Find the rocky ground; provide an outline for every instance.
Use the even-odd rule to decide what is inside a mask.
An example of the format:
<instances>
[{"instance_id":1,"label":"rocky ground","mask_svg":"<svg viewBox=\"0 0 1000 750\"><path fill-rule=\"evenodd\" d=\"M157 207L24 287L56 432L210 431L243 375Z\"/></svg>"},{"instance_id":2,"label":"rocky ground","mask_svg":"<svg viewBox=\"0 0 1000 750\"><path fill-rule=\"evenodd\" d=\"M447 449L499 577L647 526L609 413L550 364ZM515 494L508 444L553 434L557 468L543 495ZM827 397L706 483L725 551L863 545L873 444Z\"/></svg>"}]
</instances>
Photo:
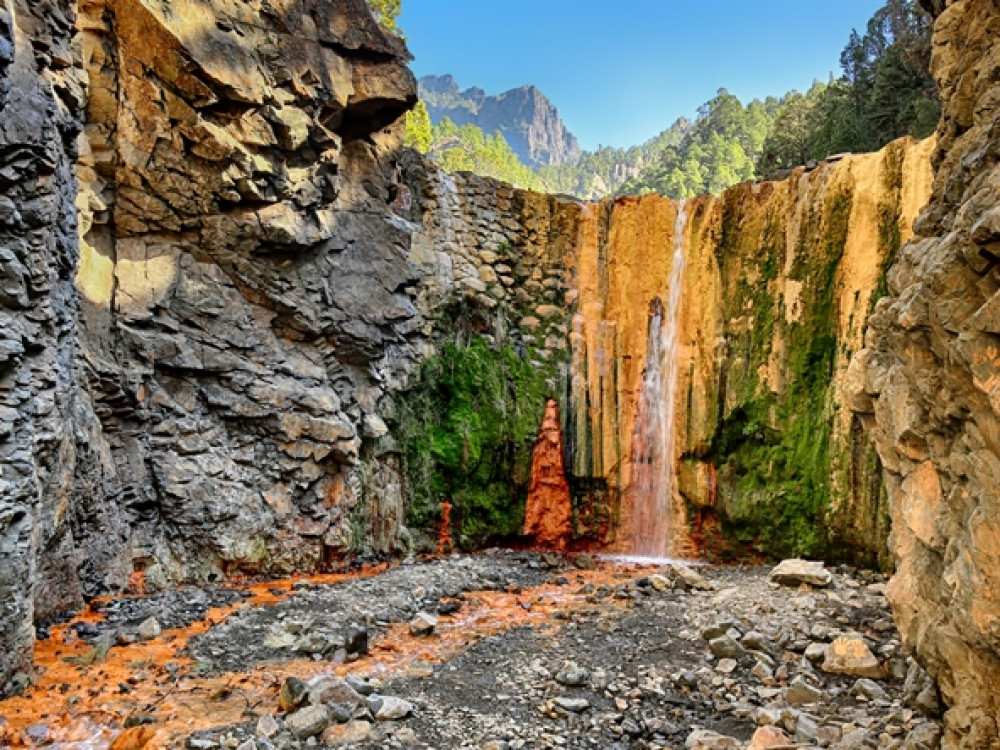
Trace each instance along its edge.
<instances>
[{"instance_id":1,"label":"rocky ground","mask_svg":"<svg viewBox=\"0 0 1000 750\"><path fill-rule=\"evenodd\" d=\"M262 750L342 746L365 748L479 748L489 750L532 748L690 748L705 750L752 747L923 749L939 746L937 691L916 664L904 655L884 597L884 578L874 573L795 566L777 583L771 569L749 568L617 565L601 571L580 570L570 559L522 553L501 553L400 566L382 575L335 586L307 584L276 606L248 608L190 641L188 651L215 671L236 672L309 656L318 669L284 678L276 705L258 704L239 724L197 732L186 738L187 747ZM396 639L401 649L430 643L471 626L471 614L486 607L478 591L516 591L519 608L547 612L529 624L478 634L465 647L440 650L441 663L418 662L398 671L375 670L364 656L370 644ZM576 563L592 568L586 556Z\"/></svg>"}]
</instances>

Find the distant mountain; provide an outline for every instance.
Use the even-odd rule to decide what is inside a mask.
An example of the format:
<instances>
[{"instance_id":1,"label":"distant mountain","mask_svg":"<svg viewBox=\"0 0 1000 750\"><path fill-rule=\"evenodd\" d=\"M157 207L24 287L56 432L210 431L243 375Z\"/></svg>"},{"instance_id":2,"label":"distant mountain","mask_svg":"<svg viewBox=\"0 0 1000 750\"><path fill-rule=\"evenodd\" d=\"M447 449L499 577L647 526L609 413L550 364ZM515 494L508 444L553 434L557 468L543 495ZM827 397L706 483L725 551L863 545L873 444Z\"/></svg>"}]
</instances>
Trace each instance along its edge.
<instances>
[{"instance_id":1,"label":"distant mountain","mask_svg":"<svg viewBox=\"0 0 1000 750\"><path fill-rule=\"evenodd\" d=\"M462 91L452 75L426 76L419 80L419 92L435 125L446 116L457 125L474 124L487 133L500 132L523 163L533 167L562 165L576 163L582 152L576 137L566 128L555 107L536 86L525 86L494 96L488 96L481 88L473 87Z\"/></svg>"}]
</instances>

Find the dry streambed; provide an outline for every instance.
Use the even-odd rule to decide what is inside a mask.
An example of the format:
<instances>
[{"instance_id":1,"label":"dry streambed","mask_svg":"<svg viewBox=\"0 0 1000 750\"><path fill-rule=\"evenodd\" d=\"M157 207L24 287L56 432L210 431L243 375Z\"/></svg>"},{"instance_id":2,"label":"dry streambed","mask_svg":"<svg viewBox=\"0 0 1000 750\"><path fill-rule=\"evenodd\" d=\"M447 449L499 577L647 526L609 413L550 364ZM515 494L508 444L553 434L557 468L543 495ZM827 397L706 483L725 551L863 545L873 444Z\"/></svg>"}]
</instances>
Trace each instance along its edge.
<instances>
[{"instance_id":1,"label":"dry streambed","mask_svg":"<svg viewBox=\"0 0 1000 750\"><path fill-rule=\"evenodd\" d=\"M347 746L367 748L702 748L828 747L934 749L939 735L936 692L923 673L903 652L884 599L884 581L879 575L786 564L775 581L769 569L641 567L525 553L497 553L401 565L376 575L279 582L240 589L197 589L103 605L103 614L55 629L40 651L62 645L78 663L55 658L40 661L45 672L25 697L0 703L0 736L9 744L130 748L179 747L260 750Z\"/></svg>"}]
</instances>

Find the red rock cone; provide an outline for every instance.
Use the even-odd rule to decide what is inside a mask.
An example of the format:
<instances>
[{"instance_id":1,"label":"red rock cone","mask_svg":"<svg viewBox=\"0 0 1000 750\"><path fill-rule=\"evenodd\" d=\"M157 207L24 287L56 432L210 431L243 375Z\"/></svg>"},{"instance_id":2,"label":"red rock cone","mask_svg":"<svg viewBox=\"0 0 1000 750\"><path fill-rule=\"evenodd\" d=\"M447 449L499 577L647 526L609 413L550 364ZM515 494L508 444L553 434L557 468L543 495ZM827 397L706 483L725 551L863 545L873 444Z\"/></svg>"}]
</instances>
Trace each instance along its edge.
<instances>
[{"instance_id":1,"label":"red rock cone","mask_svg":"<svg viewBox=\"0 0 1000 750\"><path fill-rule=\"evenodd\" d=\"M565 474L563 443L558 404L553 398L547 402L539 437L534 448L532 467L532 478L527 503L523 533L526 537L532 537L537 545L562 550L568 545L571 532L571 506L569 486Z\"/></svg>"}]
</instances>

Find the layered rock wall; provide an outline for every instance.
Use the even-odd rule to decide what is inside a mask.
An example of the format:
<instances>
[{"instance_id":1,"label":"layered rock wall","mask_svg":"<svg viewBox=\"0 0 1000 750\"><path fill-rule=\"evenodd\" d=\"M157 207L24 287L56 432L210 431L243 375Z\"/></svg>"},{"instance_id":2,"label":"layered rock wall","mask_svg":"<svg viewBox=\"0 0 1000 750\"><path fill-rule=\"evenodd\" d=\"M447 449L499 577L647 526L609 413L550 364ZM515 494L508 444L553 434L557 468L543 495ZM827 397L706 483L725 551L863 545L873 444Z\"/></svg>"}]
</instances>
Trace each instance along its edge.
<instances>
[{"instance_id":1,"label":"layered rock wall","mask_svg":"<svg viewBox=\"0 0 1000 750\"><path fill-rule=\"evenodd\" d=\"M76 384L75 369L77 338L73 277L77 256L73 203L76 196L73 165L83 106L82 74L72 50L74 16L70 1L8 0L0 4L0 561L0 692L9 678L30 665L34 618L80 598L74 589L49 592L43 581L63 578L66 567L75 576L70 525L80 491L73 474L89 470L79 465L80 447L88 442L91 413Z\"/></svg>"},{"instance_id":2,"label":"layered rock wall","mask_svg":"<svg viewBox=\"0 0 1000 750\"><path fill-rule=\"evenodd\" d=\"M947 705L945 746L951 748L1000 748L1000 404L997 385L1000 368L1000 50L1000 5L990 0L927 2L937 13L932 64L945 107L933 158L936 171L931 201L915 225L918 237L904 247L889 276L889 295L877 303L863 350L852 364L852 407L864 419L882 457L892 519L892 544L899 567L888 591L905 641L938 682Z\"/></svg>"},{"instance_id":3,"label":"layered rock wall","mask_svg":"<svg viewBox=\"0 0 1000 750\"><path fill-rule=\"evenodd\" d=\"M170 4L149 0L89 0L81 5L81 48L90 79L86 138L79 161L81 252L78 273L85 378L99 418L109 478L93 502L112 504L127 516L129 533L121 556L155 583L218 575L235 568L280 569L312 566L363 541L375 549L392 549L395 528L351 530L360 512L369 520L401 514L396 468L373 459L369 471L382 476L381 493L368 495L359 478L362 441L385 432L377 410L385 387L403 376L415 356L417 276L408 261L409 233L394 223L389 205L398 195L399 116L415 101L415 81L405 66L406 48L376 25L362 0L299 3L279 11L266 4L195 0Z\"/></svg>"},{"instance_id":4,"label":"layered rock wall","mask_svg":"<svg viewBox=\"0 0 1000 750\"><path fill-rule=\"evenodd\" d=\"M686 263L680 309L676 432L679 486L676 511L692 510L691 525L705 552L718 554L747 547L763 554L814 554L877 563L884 562L885 508L874 454L847 407L845 391L847 364L860 347L869 310L884 286L884 272L930 192L929 142L903 140L876 154L848 157L808 172L801 169L783 182L739 185L718 198L705 197L689 202L684 241ZM580 210L579 241L569 262L571 288L577 290L571 339L573 372L568 422L572 475L591 480L591 493L601 493L615 516L627 515L634 460L635 421L650 335L651 303L667 298L678 204L655 195L600 203Z\"/></svg>"},{"instance_id":5,"label":"layered rock wall","mask_svg":"<svg viewBox=\"0 0 1000 750\"><path fill-rule=\"evenodd\" d=\"M186 579L220 577L229 571L311 569L344 552L399 549L404 513L399 457L374 450L387 428L379 415L385 393L403 382L422 357L421 276L409 259L411 229L401 217L408 199L399 164L402 113L415 102L416 88L403 43L379 29L363 0L313 0L284 4L211 1L82 0L78 8L69 2L7 3L2 16L4 251L2 309L0 533L4 562L0 583L0 679L4 682L29 661L34 623L97 594L121 590L137 571L153 586Z\"/></svg>"}]
</instances>

